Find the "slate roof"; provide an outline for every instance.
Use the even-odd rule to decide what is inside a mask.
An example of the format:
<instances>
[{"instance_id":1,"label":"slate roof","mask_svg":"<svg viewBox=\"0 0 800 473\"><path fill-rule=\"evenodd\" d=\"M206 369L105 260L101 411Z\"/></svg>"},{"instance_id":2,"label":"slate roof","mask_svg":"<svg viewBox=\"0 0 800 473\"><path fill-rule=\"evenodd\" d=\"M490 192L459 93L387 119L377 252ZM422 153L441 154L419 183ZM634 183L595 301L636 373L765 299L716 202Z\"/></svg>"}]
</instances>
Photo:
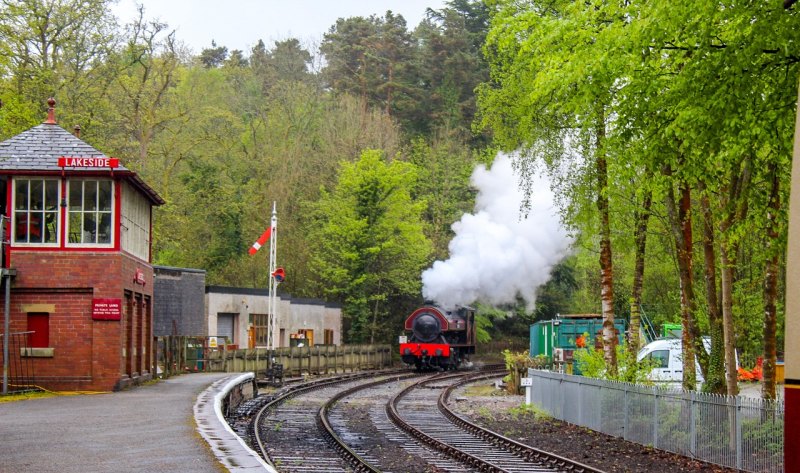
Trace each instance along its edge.
<instances>
[{"instance_id":1,"label":"slate roof","mask_svg":"<svg viewBox=\"0 0 800 473\"><path fill-rule=\"evenodd\" d=\"M42 123L0 143L0 173L33 171L34 172L63 172L62 168L58 166L58 158L63 156L90 157L109 157L73 135L56 124ZM155 204L159 205L165 203L161 197L132 171L126 168L121 163L113 172L121 174L135 186L145 193ZM105 167L69 167L69 173L99 171L110 171Z\"/></svg>"},{"instance_id":2,"label":"slate roof","mask_svg":"<svg viewBox=\"0 0 800 473\"><path fill-rule=\"evenodd\" d=\"M57 162L59 157L64 156L97 157L107 157L101 152L55 124L49 124L43 123L0 143L0 170L41 171L62 171ZM77 170L108 170L108 168L70 168ZM121 165L114 171L129 171Z\"/></svg>"}]
</instances>

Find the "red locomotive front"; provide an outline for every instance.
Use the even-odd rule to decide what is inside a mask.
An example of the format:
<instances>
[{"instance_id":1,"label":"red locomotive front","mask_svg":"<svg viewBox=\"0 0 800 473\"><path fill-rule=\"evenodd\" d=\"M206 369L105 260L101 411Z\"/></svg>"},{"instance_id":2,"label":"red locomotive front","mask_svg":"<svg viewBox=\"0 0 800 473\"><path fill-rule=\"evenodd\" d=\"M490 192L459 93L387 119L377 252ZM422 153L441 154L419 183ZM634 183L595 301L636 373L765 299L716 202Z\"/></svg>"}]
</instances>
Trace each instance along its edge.
<instances>
[{"instance_id":1,"label":"red locomotive front","mask_svg":"<svg viewBox=\"0 0 800 473\"><path fill-rule=\"evenodd\" d=\"M450 370L458 368L475 350L474 309L463 307L450 311L434 306L424 306L414 311L407 319L405 323L405 330L410 332L410 336L401 337L400 353L404 363L415 366L419 370Z\"/></svg>"}]
</instances>

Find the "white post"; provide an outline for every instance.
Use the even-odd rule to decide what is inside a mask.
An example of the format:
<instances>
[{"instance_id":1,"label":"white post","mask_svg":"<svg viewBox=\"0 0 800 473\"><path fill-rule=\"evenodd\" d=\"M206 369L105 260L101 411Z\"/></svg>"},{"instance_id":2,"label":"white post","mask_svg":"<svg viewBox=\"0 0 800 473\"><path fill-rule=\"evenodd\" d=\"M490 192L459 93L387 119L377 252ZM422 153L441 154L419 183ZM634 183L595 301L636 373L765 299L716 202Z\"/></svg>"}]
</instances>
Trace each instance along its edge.
<instances>
[{"instance_id":1,"label":"white post","mask_svg":"<svg viewBox=\"0 0 800 473\"><path fill-rule=\"evenodd\" d=\"M274 276L276 269L277 225L277 219L276 204L274 201L271 222L271 231L268 275L269 279L268 319L267 345L270 350L274 350L278 346L275 342L276 337L277 317L276 311L277 307L276 300L277 282Z\"/></svg>"}]
</instances>

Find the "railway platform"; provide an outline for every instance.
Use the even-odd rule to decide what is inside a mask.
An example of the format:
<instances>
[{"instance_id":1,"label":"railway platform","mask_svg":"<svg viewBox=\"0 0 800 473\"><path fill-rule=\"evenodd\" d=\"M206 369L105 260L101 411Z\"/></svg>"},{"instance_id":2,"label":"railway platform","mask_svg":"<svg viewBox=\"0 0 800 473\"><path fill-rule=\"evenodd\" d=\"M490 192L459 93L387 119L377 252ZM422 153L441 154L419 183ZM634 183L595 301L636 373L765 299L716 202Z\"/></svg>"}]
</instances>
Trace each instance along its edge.
<instances>
[{"instance_id":1,"label":"railway platform","mask_svg":"<svg viewBox=\"0 0 800 473\"><path fill-rule=\"evenodd\" d=\"M232 432L216 419L210 406L216 391L222 388L228 378L235 379L239 374L213 373L198 373L182 375L125 391L104 394L61 396L16 402L0 403L0 473L19 473L152 472L168 472L219 473L227 471L265 471L242 449L238 449ZM218 444L209 446L202 437L210 437Z\"/></svg>"}]
</instances>

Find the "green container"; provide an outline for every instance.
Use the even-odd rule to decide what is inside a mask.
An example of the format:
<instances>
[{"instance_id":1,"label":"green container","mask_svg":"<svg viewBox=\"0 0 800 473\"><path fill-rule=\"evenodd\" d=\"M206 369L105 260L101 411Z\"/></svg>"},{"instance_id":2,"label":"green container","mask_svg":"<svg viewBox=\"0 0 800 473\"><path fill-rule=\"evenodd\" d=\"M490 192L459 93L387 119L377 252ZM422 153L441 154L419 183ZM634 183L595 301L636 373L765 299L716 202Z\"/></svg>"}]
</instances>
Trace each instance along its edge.
<instances>
[{"instance_id":1,"label":"green container","mask_svg":"<svg viewBox=\"0 0 800 473\"><path fill-rule=\"evenodd\" d=\"M594 318L562 318L537 322L530 326L530 356L544 355L552 358L554 348L561 348L567 350L573 350L577 348L576 342L580 336L588 333L587 347L593 347L598 333L602 328L603 320L599 317ZM627 321L623 318L616 318L615 327L618 332L618 340L620 344L624 343L627 326Z\"/></svg>"},{"instance_id":2,"label":"green container","mask_svg":"<svg viewBox=\"0 0 800 473\"><path fill-rule=\"evenodd\" d=\"M662 326L662 338L681 338L682 329L682 325L679 323L664 323Z\"/></svg>"}]
</instances>

